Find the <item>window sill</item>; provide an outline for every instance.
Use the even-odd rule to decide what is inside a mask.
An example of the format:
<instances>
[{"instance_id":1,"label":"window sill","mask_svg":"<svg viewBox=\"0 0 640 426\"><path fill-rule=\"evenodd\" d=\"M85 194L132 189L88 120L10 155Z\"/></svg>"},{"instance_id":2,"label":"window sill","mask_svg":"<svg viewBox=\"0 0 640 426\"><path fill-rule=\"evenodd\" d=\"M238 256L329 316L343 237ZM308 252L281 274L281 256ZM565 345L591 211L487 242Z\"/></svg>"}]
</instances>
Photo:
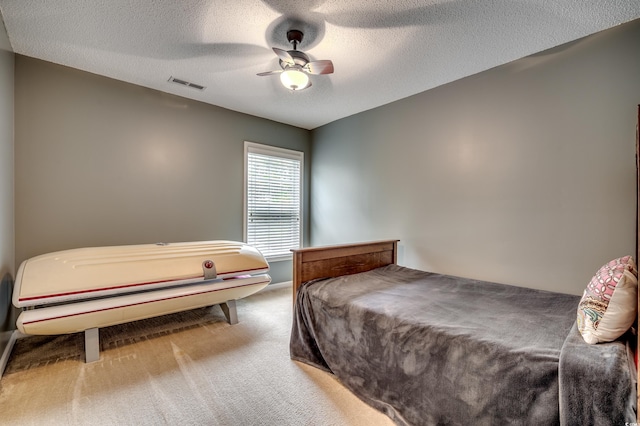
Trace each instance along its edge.
<instances>
[{"instance_id":1,"label":"window sill","mask_svg":"<svg viewBox=\"0 0 640 426\"><path fill-rule=\"evenodd\" d=\"M270 257L266 257L267 262L271 263L275 262L288 261L292 261L293 257L293 256L291 253L290 255L286 255Z\"/></svg>"}]
</instances>

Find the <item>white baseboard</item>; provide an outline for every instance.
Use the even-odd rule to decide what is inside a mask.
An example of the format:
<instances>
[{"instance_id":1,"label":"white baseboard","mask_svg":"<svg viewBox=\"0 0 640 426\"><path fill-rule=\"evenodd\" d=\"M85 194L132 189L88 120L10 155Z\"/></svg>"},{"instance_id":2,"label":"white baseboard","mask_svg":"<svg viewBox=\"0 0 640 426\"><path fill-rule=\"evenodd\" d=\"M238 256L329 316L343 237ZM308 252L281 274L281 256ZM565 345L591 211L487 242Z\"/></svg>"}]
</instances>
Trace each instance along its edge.
<instances>
[{"instance_id":1,"label":"white baseboard","mask_svg":"<svg viewBox=\"0 0 640 426\"><path fill-rule=\"evenodd\" d=\"M292 287L292 281L287 281L285 282L275 283L267 285L262 291L271 290L275 290L287 287Z\"/></svg>"},{"instance_id":2,"label":"white baseboard","mask_svg":"<svg viewBox=\"0 0 640 426\"><path fill-rule=\"evenodd\" d=\"M7 364L13 348L18 337L22 335L18 330L13 330L15 331L10 332L9 338L0 358L0 379L3 374Z\"/></svg>"}]
</instances>

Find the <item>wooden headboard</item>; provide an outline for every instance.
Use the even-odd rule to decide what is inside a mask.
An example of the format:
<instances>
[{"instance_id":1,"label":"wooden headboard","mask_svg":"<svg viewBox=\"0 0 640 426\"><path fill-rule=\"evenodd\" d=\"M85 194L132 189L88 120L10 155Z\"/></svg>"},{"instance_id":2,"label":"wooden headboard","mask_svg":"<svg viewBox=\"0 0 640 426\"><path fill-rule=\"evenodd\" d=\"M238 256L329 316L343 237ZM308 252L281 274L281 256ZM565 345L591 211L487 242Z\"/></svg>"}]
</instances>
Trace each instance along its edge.
<instances>
[{"instance_id":1,"label":"wooden headboard","mask_svg":"<svg viewBox=\"0 0 640 426\"><path fill-rule=\"evenodd\" d=\"M397 244L399 240L385 240L356 244L350 244L321 247L315 247L292 250L293 254L293 290L294 302L298 290L302 283L319 278L328 278L363 272L383 266L397 263Z\"/></svg>"}]
</instances>

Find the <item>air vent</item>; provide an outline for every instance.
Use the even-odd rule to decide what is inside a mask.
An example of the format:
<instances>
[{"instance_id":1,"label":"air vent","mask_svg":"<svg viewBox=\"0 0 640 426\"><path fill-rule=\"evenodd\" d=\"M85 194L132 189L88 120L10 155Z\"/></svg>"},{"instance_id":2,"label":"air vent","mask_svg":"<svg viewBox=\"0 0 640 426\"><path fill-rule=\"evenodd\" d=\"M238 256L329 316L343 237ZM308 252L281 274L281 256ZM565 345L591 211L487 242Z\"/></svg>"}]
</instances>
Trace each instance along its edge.
<instances>
[{"instance_id":1,"label":"air vent","mask_svg":"<svg viewBox=\"0 0 640 426\"><path fill-rule=\"evenodd\" d=\"M188 87L196 89L201 91L205 89L207 87L197 84L184 80L172 77L170 77L168 81Z\"/></svg>"}]
</instances>

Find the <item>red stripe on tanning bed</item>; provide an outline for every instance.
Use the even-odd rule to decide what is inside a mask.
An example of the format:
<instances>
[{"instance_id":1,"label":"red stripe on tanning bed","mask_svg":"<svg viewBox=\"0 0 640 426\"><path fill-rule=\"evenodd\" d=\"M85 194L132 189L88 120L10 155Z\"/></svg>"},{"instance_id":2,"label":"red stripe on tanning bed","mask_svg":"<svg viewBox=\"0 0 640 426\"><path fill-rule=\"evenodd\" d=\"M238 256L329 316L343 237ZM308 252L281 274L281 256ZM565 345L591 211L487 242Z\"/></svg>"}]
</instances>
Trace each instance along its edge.
<instances>
[{"instance_id":1,"label":"red stripe on tanning bed","mask_svg":"<svg viewBox=\"0 0 640 426\"><path fill-rule=\"evenodd\" d=\"M83 315L99 312L123 308L140 305L175 299L186 297L193 296L225 290L240 288L247 286L256 285L270 282L268 281L260 281L262 282L252 283L231 287L227 287L223 289L214 289L185 295L175 296L143 302L133 303L132 304L100 309L84 312L75 313L67 315L63 315L55 317L36 320L22 323L25 325L31 324L64 318Z\"/></svg>"},{"instance_id":2,"label":"red stripe on tanning bed","mask_svg":"<svg viewBox=\"0 0 640 426\"><path fill-rule=\"evenodd\" d=\"M17 299L21 302L25 302L35 300L45 300L51 298L61 297L82 294L86 294L98 292L114 290L126 288L132 288L142 286L188 280L202 278L204 278L203 274L191 277L181 278L177 280L163 280L140 283L122 285L95 289L75 291L38 296L24 297ZM252 268L254 269L226 272L221 275L235 274L236 273L257 271L266 270L266 268Z\"/></svg>"}]
</instances>

